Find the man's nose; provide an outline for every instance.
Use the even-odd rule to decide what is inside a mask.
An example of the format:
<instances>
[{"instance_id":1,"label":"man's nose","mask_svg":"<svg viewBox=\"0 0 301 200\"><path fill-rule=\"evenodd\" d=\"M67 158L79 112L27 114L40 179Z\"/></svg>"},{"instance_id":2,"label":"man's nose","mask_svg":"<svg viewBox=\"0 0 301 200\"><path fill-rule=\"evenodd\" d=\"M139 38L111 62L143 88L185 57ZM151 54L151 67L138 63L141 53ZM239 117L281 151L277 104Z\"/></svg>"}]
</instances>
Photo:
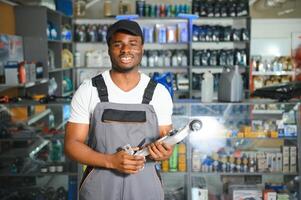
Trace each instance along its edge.
<instances>
[{"instance_id":1,"label":"man's nose","mask_svg":"<svg viewBox=\"0 0 301 200\"><path fill-rule=\"evenodd\" d=\"M125 53L130 51L130 49L129 45L125 44L123 46L122 44L121 52Z\"/></svg>"}]
</instances>

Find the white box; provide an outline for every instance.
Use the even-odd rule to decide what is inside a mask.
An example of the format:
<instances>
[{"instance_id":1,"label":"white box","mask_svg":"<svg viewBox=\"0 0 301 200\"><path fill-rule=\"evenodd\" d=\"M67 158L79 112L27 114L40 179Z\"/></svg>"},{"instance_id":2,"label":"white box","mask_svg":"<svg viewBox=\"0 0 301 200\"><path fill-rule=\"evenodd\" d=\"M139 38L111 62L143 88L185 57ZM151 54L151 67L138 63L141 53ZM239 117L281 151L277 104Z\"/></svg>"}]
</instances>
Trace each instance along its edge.
<instances>
[{"instance_id":1,"label":"white box","mask_svg":"<svg viewBox=\"0 0 301 200\"><path fill-rule=\"evenodd\" d=\"M191 187L192 196L192 200L208 200L208 189L205 189L193 187L192 189Z\"/></svg>"},{"instance_id":2,"label":"white box","mask_svg":"<svg viewBox=\"0 0 301 200\"><path fill-rule=\"evenodd\" d=\"M262 200L262 192L261 190L253 189L236 189L234 190L233 191L233 200L252 199L255 200Z\"/></svg>"},{"instance_id":3,"label":"white box","mask_svg":"<svg viewBox=\"0 0 301 200\"><path fill-rule=\"evenodd\" d=\"M291 146L290 149L290 172L295 173L297 170L297 150L296 146Z\"/></svg>"},{"instance_id":4,"label":"white box","mask_svg":"<svg viewBox=\"0 0 301 200\"><path fill-rule=\"evenodd\" d=\"M18 68L16 67L5 67L5 84L8 85L15 85L19 84L18 75Z\"/></svg>"},{"instance_id":5,"label":"white box","mask_svg":"<svg viewBox=\"0 0 301 200\"><path fill-rule=\"evenodd\" d=\"M282 172L282 163L283 165L282 157L282 153L276 153L276 171L278 172Z\"/></svg>"},{"instance_id":6,"label":"white box","mask_svg":"<svg viewBox=\"0 0 301 200\"><path fill-rule=\"evenodd\" d=\"M282 154L283 158L282 159L283 163L282 168L283 168L283 172L287 173L287 172L291 171L289 169L289 146L283 146L282 149Z\"/></svg>"}]
</instances>

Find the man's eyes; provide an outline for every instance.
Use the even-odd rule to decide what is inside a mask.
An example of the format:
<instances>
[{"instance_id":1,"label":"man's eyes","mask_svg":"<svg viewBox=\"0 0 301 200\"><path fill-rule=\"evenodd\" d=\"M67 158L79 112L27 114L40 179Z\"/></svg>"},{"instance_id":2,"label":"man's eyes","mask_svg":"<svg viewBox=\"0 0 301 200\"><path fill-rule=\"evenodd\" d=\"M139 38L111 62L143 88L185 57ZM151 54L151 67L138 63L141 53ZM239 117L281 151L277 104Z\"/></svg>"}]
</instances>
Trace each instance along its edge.
<instances>
[{"instance_id":1,"label":"man's eyes","mask_svg":"<svg viewBox=\"0 0 301 200\"><path fill-rule=\"evenodd\" d=\"M121 47L123 45L120 43L114 43L113 46L117 48L117 47Z\"/></svg>"},{"instance_id":2,"label":"man's eyes","mask_svg":"<svg viewBox=\"0 0 301 200\"><path fill-rule=\"evenodd\" d=\"M119 43L115 43L114 42L113 47L118 48L120 48L126 44ZM130 41L129 46L133 46L134 47L138 46L138 43L136 42L131 42Z\"/></svg>"},{"instance_id":3,"label":"man's eyes","mask_svg":"<svg viewBox=\"0 0 301 200\"><path fill-rule=\"evenodd\" d=\"M131 42L130 45L135 46L139 45L138 44L137 42Z\"/></svg>"}]
</instances>

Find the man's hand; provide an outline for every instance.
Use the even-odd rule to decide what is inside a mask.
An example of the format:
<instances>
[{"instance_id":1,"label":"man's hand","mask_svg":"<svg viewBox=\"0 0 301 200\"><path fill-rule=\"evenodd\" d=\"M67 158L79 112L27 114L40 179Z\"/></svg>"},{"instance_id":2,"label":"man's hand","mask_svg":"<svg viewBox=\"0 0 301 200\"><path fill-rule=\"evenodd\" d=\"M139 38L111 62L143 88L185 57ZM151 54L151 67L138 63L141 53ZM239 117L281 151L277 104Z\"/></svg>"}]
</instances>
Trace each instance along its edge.
<instances>
[{"instance_id":1,"label":"man's hand","mask_svg":"<svg viewBox=\"0 0 301 200\"><path fill-rule=\"evenodd\" d=\"M145 159L143 156L138 156L130 155L123 150L115 153L116 154L109 155L109 168L111 168L123 173L129 174L133 174L137 173L144 167Z\"/></svg>"},{"instance_id":2,"label":"man's hand","mask_svg":"<svg viewBox=\"0 0 301 200\"><path fill-rule=\"evenodd\" d=\"M163 142L155 142L148 145L148 149L150 153L150 158L156 161L160 161L168 159L172 154L173 150L173 146L167 144Z\"/></svg>"}]
</instances>

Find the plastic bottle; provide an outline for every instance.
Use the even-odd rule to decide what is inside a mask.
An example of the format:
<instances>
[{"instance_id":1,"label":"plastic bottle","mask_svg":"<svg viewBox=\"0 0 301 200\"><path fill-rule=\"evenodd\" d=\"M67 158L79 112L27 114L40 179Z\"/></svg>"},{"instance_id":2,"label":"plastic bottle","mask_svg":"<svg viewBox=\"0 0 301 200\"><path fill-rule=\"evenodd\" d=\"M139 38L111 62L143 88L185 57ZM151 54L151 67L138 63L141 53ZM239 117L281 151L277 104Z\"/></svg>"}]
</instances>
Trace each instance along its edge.
<instances>
[{"instance_id":1,"label":"plastic bottle","mask_svg":"<svg viewBox=\"0 0 301 200\"><path fill-rule=\"evenodd\" d=\"M26 75L25 62L23 62L19 64L18 69L18 75L19 83L22 84L26 83Z\"/></svg>"},{"instance_id":2,"label":"plastic bottle","mask_svg":"<svg viewBox=\"0 0 301 200\"><path fill-rule=\"evenodd\" d=\"M212 102L213 98L214 82L214 78L211 72L210 71L206 71L203 75L203 78L201 86L201 101L204 102Z\"/></svg>"},{"instance_id":3,"label":"plastic bottle","mask_svg":"<svg viewBox=\"0 0 301 200\"><path fill-rule=\"evenodd\" d=\"M51 144L51 153L50 155L51 161L55 162L60 161L61 161L62 158L63 148L62 144L59 139L55 139L57 140L53 140Z\"/></svg>"},{"instance_id":4,"label":"plastic bottle","mask_svg":"<svg viewBox=\"0 0 301 200\"><path fill-rule=\"evenodd\" d=\"M184 143L180 143L179 145L178 143L178 171L181 172L185 172L186 170L186 145Z\"/></svg>"},{"instance_id":5,"label":"plastic bottle","mask_svg":"<svg viewBox=\"0 0 301 200\"><path fill-rule=\"evenodd\" d=\"M178 168L178 145L175 145L173 151L173 152L170 158L169 159L169 168L170 172L176 172Z\"/></svg>"}]
</instances>

